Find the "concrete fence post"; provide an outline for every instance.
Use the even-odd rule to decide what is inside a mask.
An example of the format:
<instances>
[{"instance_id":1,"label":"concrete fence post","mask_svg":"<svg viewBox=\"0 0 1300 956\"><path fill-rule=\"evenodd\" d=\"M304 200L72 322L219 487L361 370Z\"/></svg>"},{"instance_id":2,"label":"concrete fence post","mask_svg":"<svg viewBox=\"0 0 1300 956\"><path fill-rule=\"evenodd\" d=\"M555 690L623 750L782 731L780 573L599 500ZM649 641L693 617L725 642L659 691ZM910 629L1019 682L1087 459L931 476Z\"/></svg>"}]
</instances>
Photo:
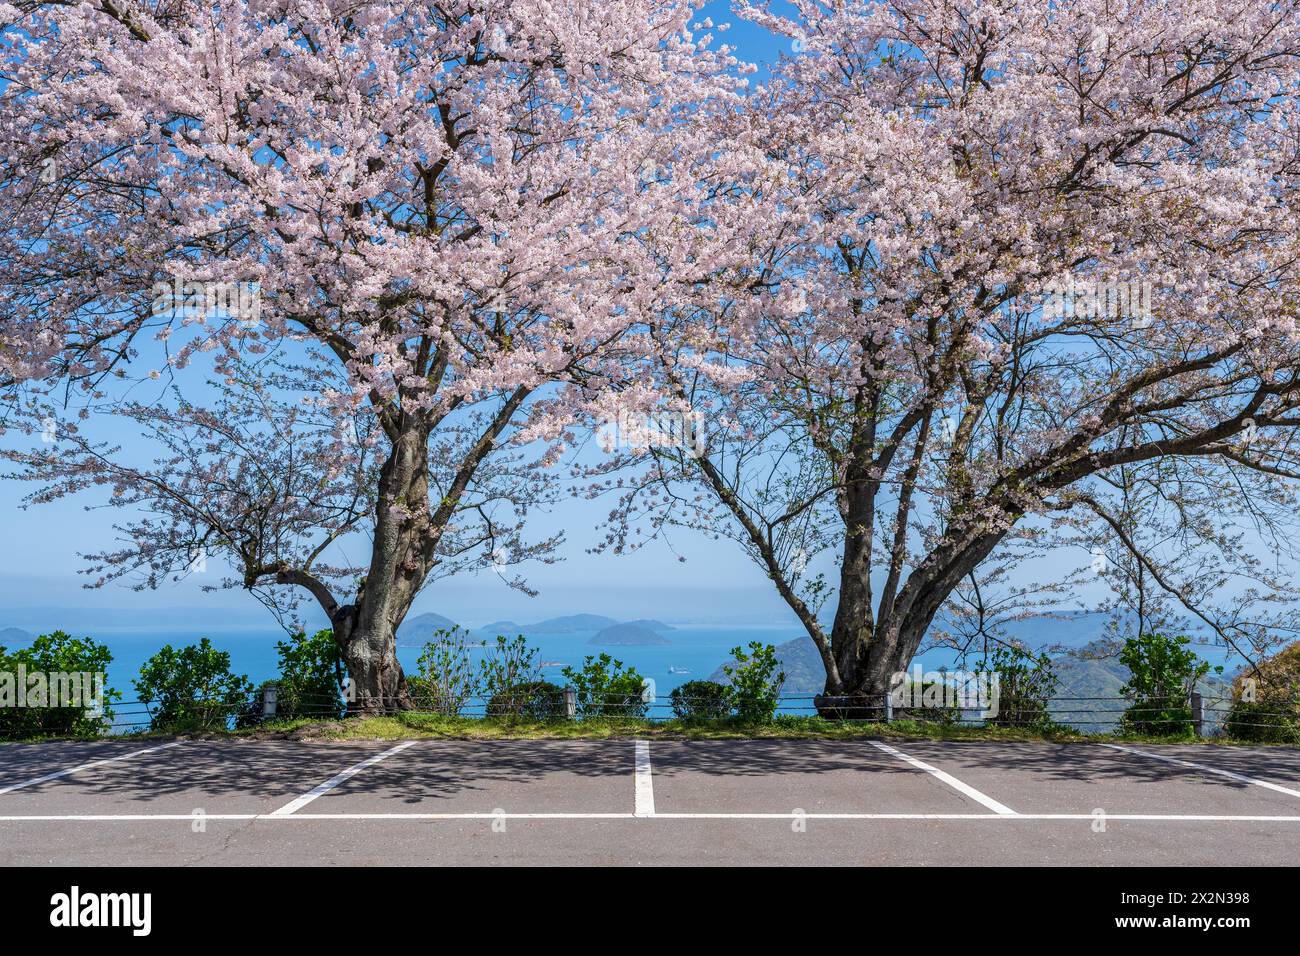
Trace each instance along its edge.
<instances>
[{"instance_id":1,"label":"concrete fence post","mask_svg":"<svg viewBox=\"0 0 1300 956\"><path fill-rule=\"evenodd\" d=\"M273 717L277 714L278 700L278 686L274 684L266 684L262 690L262 715L264 719Z\"/></svg>"},{"instance_id":2,"label":"concrete fence post","mask_svg":"<svg viewBox=\"0 0 1300 956\"><path fill-rule=\"evenodd\" d=\"M884 706L885 722L892 722L893 718L893 706L892 693L888 692L884 695Z\"/></svg>"},{"instance_id":3,"label":"concrete fence post","mask_svg":"<svg viewBox=\"0 0 1300 956\"><path fill-rule=\"evenodd\" d=\"M566 686L564 689L564 695L565 715L567 719L576 719L577 703L576 688L572 686Z\"/></svg>"},{"instance_id":4,"label":"concrete fence post","mask_svg":"<svg viewBox=\"0 0 1300 956\"><path fill-rule=\"evenodd\" d=\"M1200 692L1193 691L1190 696L1190 705L1192 713L1193 728L1196 736L1200 737L1204 736L1204 703L1203 696Z\"/></svg>"}]
</instances>

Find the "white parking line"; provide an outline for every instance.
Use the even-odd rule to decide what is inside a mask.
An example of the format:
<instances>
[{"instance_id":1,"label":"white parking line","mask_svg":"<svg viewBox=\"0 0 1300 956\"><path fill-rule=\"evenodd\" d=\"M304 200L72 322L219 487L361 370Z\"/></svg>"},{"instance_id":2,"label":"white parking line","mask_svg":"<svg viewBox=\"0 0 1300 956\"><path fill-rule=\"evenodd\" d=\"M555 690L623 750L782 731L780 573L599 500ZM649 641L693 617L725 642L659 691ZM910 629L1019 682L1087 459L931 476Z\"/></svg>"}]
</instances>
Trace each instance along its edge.
<instances>
[{"instance_id":1,"label":"white parking line","mask_svg":"<svg viewBox=\"0 0 1300 956\"><path fill-rule=\"evenodd\" d=\"M652 772L649 749L649 742L645 740L636 740L635 745L635 817L651 817L655 815Z\"/></svg>"},{"instance_id":2,"label":"white parking line","mask_svg":"<svg viewBox=\"0 0 1300 956\"><path fill-rule=\"evenodd\" d=\"M106 764L130 759L134 757L178 746L181 740L143 749L118 756L90 762L64 770L52 773L0 788L0 796L23 788L63 777Z\"/></svg>"},{"instance_id":3,"label":"white parking line","mask_svg":"<svg viewBox=\"0 0 1300 956\"><path fill-rule=\"evenodd\" d=\"M803 813L653 813L655 820L775 820L914 821L918 820L941 821L1024 823L1038 821L1096 821L1095 813L1052 814L1048 813ZM569 812L519 813L484 812L440 813L312 813L283 814L277 813L203 814L204 821L407 821L524 819L547 820L632 820L642 818L634 813ZM84 814L62 815L0 815L0 823L45 822L142 822L193 821L197 816L193 812L178 814ZM1105 821L1162 822L1246 822L1300 824L1300 815L1107 814Z\"/></svg>"},{"instance_id":4,"label":"white parking line","mask_svg":"<svg viewBox=\"0 0 1300 956\"><path fill-rule=\"evenodd\" d=\"M870 740L866 741L881 750L898 758L919 769L931 774L941 781L991 810L996 814L1007 816L1017 816L1015 811L945 772L936 768L879 741Z\"/></svg>"},{"instance_id":5,"label":"white parking line","mask_svg":"<svg viewBox=\"0 0 1300 956\"><path fill-rule=\"evenodd\" d=\"M414 745L417 741L407 741L379 754L371 757L345 770L273 812L270 816L278 818L288 816L307 805L363 770L378 763L390 756Z\"/></svg>"},{"instance_id":6,"label":"white parking line","mask_svg":"<svg viewBox=\"0 0 1300 956\"><path fill-rule=\"evenodd\" d=\"M1117 744L1102 744L1109 748L1214 774L1300 798L1300 791L1225 770Z\"/></svg>"}]
</instances>

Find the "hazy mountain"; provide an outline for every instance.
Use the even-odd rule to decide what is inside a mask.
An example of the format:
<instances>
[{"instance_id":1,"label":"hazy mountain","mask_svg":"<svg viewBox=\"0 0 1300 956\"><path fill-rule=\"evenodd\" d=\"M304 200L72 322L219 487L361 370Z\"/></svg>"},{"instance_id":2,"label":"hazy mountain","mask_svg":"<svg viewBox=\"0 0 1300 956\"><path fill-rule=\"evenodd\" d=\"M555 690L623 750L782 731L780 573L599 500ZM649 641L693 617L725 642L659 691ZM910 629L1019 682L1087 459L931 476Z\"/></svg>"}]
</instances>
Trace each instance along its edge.
<instances>
[{"instance_id":1,"label":"hazy mountain","mask_svg":"<svg viewBox=\"0 0 1300 956\"><path fill-rule=\"evenodd\" d=\"M620 623L614 619L599 615L585 613L552 618L531 624L521 624L507 620L494 622L474 629L474 635L491 640L500 634L509 637L520 635L563 634L598 631Z\"/></svg>"},{"instance_id":2,"label":"hazy mountain","mask_svg":"<svg viewBox=\"0 0 1300 956\"><path fill-rule=\"evenodd\" d=\"M0 646L12 647L18 645L23 645L30 644L34 639L34 635L24 630L13 627L0 629Z\"/></svg>"},{"instance_id":3,"label":"hazy mountain","mask_svg":"<svg viewBox=\"0 0 1300 956\"><path fill-rule=\"evenodd\" d=\"M621 646L667 645L671 642L654 630L633 623L621 624L616 623L601 630L587 642L594 645Z\"/></svg>"},{"instance_id":4,"label":"hazy mountain","mask_svg":"<svg viewBox=\"0 0 1300 956\"><path fill-rule=\"evenodd\" d=\"M671 631L676 629L672 626L659 621L655 619L640 619L632 621L626 622L629 625L642 627L654 631Z\"/></svg>"},{"instance_id":5,"label":"hazy mountain","mask_svg":"<svg viewBox=\"0 0 1300 956\"><path fill-rule=\"evenodd\" d=\"M1106 731L1117 725L1124 702L1118 699L1130 676L1129 669L1112 657L1097 656L1104 648L1100 645L1086 645L1081 648L1053 657L1054 671L1060 682L1055 697L1049 705L1049 711L1057 722L1089 731ZM1197 690L1207 697L1226 697L1230 695L1230 681L1212 673L1197 683ZM1214 726L1224 714L1207 703L1206 716L1209 723Z\"/></svg>"},{"instance_id":6,"label":"hazy mountain","mask_svg":"<svg viewBox=\"0 0 1300 956\"><path fill-rule=\"evenodd\" d=\"M795 696L821 693L825 684L825 669L819 652L810 637L805 636L777 645L775 649L780 668L787 675L782 690L783 695ZM727 678L720 665L710 676L710 680L727 684Z\"/></svg>"},{"instance_id":7,"label":"hazy mountain","mask_svg":"<svg viewBox=\"0 0 1300 956\"><path fill-rule=\"evenodd\" d=\"M568 633L600 630L620 623L614 619L600 615L585 613L547 619L531 626L524 633Z\"/></svg>"},{"instance_id":8,"label":"hazy mountain","mask_svg":"<svg viewBox=\"0 0 1300 956\"><path fill-rule=\"evenodd\" d=\"M398 629L397 642L399 646L421 646L433 640L436 632L440 630L449 631L457 627L456 623L444 616L430 612L406 619Z\"/></svg>"}]
</instances>

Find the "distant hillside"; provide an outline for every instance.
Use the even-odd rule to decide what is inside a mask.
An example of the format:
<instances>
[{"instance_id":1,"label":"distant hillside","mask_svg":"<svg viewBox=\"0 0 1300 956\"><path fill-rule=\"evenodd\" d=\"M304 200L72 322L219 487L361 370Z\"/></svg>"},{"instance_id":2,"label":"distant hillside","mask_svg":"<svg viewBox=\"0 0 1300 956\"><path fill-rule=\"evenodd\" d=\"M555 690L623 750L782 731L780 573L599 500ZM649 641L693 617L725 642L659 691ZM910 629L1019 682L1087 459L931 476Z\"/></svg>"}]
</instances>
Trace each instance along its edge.
<instances>
[{"instance_id":1,"label":"distant hillside","mask_svg":"<svg viewBox=\"0 0 1300 956\"><path fill-rule=\"evenodd\" d=\"M825 686L825 671L820 654L810 637L805 636L777 645L775 649L781 669L786 675L786 680L782 688L782 694L790 696L820 694ZM728 683L721 665L710 675L709 680Z\"/></svg>"},{"instance_id":2,"label":"distant hillside","mask_svg":"<svg viewBox=\"0 0 1300 956\"><path fill-rule=\"evenodd\" d=\"M507 620L494 622L474 629L475 635L490 640L499 635L511 637L518 635L528 636L545 634L549 635L599 631L620 623L614 619L600 615L590 614L577 614L547 619L533 624L521 624Z\"/></svg>"},{"instance_id":3,"label":"distant hillside","mask_svg":"<svg viewBox=\"0 0 1300 956\"><path fill-rule=\"evenodd\" d=\"M405 620L398 630L397 639L398 646L421 646L433 640L435 633L440 630L450 631L456 627L456 623L442 615L430 612Z\"/></svg>"},{"instance_id":4,"label":"distant hillside","mask_svg":"<svg viewBox=\"0 0 1300 956\"><path fill-rule=\"evenodd\" d=\"M652 629L629 623L627 624L615 624L601 630L589 640L588 644L610 646L630 646L665 645L671 642Z\"/></svg>"},{"instance_id":5,"label":"distant hillside","mask_svg":"<svg viewBox=\"0 0 1300 956\"><path fill-rule=\"evenodd\" d=\"M654 619L639 619L634 621L626 622L627 624L646 628L655 631L672 631L676 628Z\"/></svg>"},{"instance_id":6,"label":"distant hillside","mask_svg":"<svg viewBox=\"0 0 1300 956\"><path fill-rule=\"evenodd\" d=\"M1117 725L1124 702L1115 699L1121 697L1121 689L1130 677L1129 669L1112 657L1095 656L1099 649L1097 645L1086 645L1081 648L1053 657L1054 669L1060 683L1056 696L1049 706L1049 711L1057 722L1088 731L1103 731L1112 729ZM1224 697L1230 694L1230 681L1210 673L1197 684L1197 690L1207 697ZM1222 713L1207 705L1206 717L1213 726Z\"/></svg>"},{"instance_id":7,"label":"distant hillside","mask_svg":"<svg viewBox=\"0 0 1300 956\"><path fill-rule=\"evenodd\" d=\"M31 643L35 636L24 630L13 627L0 629L0 646L8 646L23 645Z\"/></svg>"},{"instance_id":8,"label":"distant hillside","mask_svg":"<svg viewBox=\"0 0 1300 956\"><path fill-rule=\"evenodd\" d=\"M524 633L568 633L590 631L597 631L620 623L614 619L600 615L590 614L577 614L561 617L551 618L530 626Z\"/></svg>"},{"instance_id":9,"label":"distant hillside","mask_svg":"<svg viewBox=\"0 0 1300 956\"><path fill-rule=\"evenodd\" d=\"M1063 611L1047 614L1039 614L1006 623L1003 627L1008 636L1035 650L1040 650L1048 647L1081 648L1096 642L1105 635L1107 622L1112 618L1108 612Z\"/></svg>"}]
</instances>

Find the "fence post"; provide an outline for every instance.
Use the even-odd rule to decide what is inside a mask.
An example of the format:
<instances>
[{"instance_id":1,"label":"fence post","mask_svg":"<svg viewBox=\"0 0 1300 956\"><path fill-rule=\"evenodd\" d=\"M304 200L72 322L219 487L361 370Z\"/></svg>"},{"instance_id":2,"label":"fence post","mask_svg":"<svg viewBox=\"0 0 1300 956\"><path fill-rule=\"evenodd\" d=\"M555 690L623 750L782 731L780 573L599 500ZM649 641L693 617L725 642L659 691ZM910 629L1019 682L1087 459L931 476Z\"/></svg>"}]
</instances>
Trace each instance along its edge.
<instances>
[{"instance_id":1,"label":"fence post","mask_svg":"<svg viewBox=\"0 0 1300 956\"><path fill-rule=\"evenodd\" d=\"M274 684L268 684L263 686L262 695L262 715L264 719L270 718L275 716L277 712L278 698L278 686Z\"/></svg>"},{"instance_id":2,"label":"fence post","mask_svg":"<svg viewBox=\"0 0 1300 956\"><path fill-rule=\"evenodd\" d=\"M893 708L892 693L887 691L884 697L884 703L885 721L888 723L893 721Z\"/></svg>"},{"instance_id":3,"label":"fence post","mask_svg":"<svg viewBox=\"0 0 1300 956\"><path fill-rule=\"evenodd\" d=\"M572 686L566 686L564 690L565 714L567 719L575 719L577 706L576 688Z\"/></svg>"},{"instance_id":4,"label":"fence post","mask_svg":"<svg viewBox=\"0 0 1300 956\"><path fill-rule=\"evenodd\" d=\"M1191 708L1194 733L1198 737L1204 736L1204 702L1202 694L1192 690L1190 697L1190 704Z\"/></svg>"}]
</instances>

